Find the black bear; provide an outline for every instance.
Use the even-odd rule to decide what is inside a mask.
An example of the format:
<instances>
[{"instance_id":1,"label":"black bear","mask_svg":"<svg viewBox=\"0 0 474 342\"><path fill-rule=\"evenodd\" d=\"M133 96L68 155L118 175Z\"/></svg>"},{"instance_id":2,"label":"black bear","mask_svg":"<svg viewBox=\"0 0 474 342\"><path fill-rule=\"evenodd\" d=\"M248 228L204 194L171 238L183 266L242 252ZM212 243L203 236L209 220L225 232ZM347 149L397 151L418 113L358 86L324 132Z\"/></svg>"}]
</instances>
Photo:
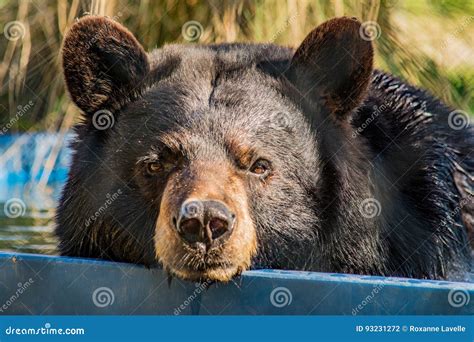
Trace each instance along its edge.
<instances>
[{"instance_id":1,"label":"black bear","mask_svg":"<svg viewBox=\"0 0 474 342\"><path fill-rule=\"evenodd\" d=\"M434 97L386 73L373 69L373 44L360 36L361 23L354 18L343 17L330 20L315 28L296 50L269 44L169 45L147 54L129 30L108 18L88 16L74 24L65 38L62 57L66 85L73 101L83 112L83 122L76 126L72 166L57 212L57 232L62 255L102 258L162 267L171 275L185 279L227 281L249 268L269 268L439 279L460 278L469 267L471 252L469 234L473 226L474 132L459 111L453 111Z\"/></svg>"}]
</instances>

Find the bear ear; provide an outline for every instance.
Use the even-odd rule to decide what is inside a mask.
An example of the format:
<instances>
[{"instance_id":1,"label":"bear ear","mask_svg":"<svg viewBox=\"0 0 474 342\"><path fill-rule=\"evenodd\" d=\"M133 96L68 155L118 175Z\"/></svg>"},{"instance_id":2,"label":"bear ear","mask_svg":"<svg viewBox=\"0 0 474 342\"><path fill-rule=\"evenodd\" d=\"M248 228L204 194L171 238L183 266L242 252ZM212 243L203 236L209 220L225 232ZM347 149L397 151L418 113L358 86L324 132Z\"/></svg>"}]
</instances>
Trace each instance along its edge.
<instances>
[{"instance_id":1,"label":"bear ear","mask_svg":"<svg viewBox=\"0 0 474 342\"><path fill-rule=\"evenodd\" d=\"M296 51L292 59L288 77L304 97L320 106L323 110L328 111L339 120L345 120L354 108L360 104L366 93L373 67L373 49L370 41L362 39L360 22L354 18L342 17L329 20L315 28L304 40Z\"/></svg>"},{"instance_id":2,"label":"bear ear","mask_svg":"<svg viewBox=\"0 0 474 342\"><path fill-rule=\"evenodd\" d=\"M65 38L62 50L62 61L65 80L68 90L75 104L87 114L91 114L99 109L117 109L140 92L138 87L148 73L150 68L147 56L143 48L131 33L121 25L108 18L95 16L89 16L81 19L72 26Z\"/></svg>"}]
</instances>

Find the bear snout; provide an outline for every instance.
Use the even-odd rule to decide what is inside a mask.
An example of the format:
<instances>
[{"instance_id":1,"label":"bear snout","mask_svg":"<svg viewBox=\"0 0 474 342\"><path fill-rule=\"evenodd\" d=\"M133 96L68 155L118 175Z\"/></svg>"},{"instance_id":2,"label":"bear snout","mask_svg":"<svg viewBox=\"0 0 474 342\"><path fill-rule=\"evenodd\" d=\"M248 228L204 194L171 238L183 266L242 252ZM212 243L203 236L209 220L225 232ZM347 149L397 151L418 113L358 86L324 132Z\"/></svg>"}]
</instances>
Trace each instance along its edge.
<instances>
[{"instance_id":1,"label":"bear snout","mask_svg":"<svg viewBox=\"0 0 474 342\"><path fill-rule=\"evenodd\" d=\"M257 241L255 225L251 216L245 180L225 164L221 164L217 168L215 163L207 163L203 161L194 161L192 165L170 176L163 191L154 235L156 257L166 270L180 278L193 280L202 279L228 281L234 276L249 268L257 250Z\"/></svg>"},{"instance_id":2,"label":"bear snout","mask_svg":"<svg viewBox=\"0 0 474 342\"><path fill-rule=\"evenodd\" d=\"M177 231L180 237L193 248L206 251L215 246L217 246L228 239L233 230L236 216L225 203L215 200L207 200L189 199L182 204L177 215L173 219L173 226Z\"/></svg>"}]
</instances>

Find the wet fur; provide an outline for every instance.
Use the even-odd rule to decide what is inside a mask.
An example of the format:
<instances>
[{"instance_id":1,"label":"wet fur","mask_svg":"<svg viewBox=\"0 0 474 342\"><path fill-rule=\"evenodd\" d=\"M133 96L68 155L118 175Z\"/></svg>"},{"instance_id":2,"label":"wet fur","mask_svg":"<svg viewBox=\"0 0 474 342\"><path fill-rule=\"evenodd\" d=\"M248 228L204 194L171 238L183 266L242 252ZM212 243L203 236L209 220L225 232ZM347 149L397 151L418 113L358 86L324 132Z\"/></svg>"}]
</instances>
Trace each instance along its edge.
<instances>
[{"instance_id":1,"label":"wet fur","mask_svg":"<svg viewBox=\"0 0 474 342\"><path fill-rule=\"evenodd\" d=\"M456 132L448 127L448 114L452 110L429 94L381 71L370 71L370 64L364 65L365 72L349 80L359 85L351 104L345 101L344 93L355 89L338 81L310 90L307 57L313 40L309 38L298 51L305 72L292 62L294 50L267 44L225 44L205 46L187 46L171 45L154 51L143 58L139 49L129 58L131 77L126 77L127 94L113 83L104 94L102 89L98 90L102 102L93 100L99 98L78 85L77 74L66 72L66 80L73 99L85 111L84 122L75 128L77 138L72 146L74 153L69 177L58 208L56 232L60 239L59 249L63 255L101 258L150 265L157 264L153 239L166 178L151 185L141 178L136 161L163 143L159 132L181 132L180 141L175 142L186 157L219 162L229 159L229 148L236 139L266 152L275 164L276 172L265 189L249 183L246 189L250 213L257 233L257 249L252 262L252 268L274 268L424 278L459 278L469 268L470 250L468 231L472 231L473 155L474 133L471 127ZM91 124L91 113L105 104L114 112L116 124L107 131L96 131ZM359 209L362 200L375 197L381 204L381 214L373 219L364 218ZM108 194L114 194L119 188L122 194L91 225L84 224L104 203ZM362 54L371 58L371 50L362 46ZM65 69L72 68L73 60L65 60ZM313 96L301 97L306 90L314 91ZM88 20L106 20L94 17L81 22L88 28ZM370 119L366 129L357 130ZM140 70L140 78L133 74L134 70ZM340 96L332 97L335 88Z\"/></svg>"}]
</instances>

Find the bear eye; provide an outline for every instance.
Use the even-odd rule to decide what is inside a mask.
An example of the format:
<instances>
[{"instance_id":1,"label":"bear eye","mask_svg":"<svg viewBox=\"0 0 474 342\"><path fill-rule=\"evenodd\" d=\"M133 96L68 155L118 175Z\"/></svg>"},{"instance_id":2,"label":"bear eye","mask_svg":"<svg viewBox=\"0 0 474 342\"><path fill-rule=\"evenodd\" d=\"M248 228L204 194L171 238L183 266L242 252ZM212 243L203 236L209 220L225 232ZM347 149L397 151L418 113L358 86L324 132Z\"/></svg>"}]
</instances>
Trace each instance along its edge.
<instances>
[{"instance_id":1,"label":"bear eye","mask_svg":"<svg viewBox=\"0 0 474 342\"><path fill-rule=\"evenodd\" d=\"M271 169L271 167L270 162L264 159L259 159L251 166L250 171L251 172L257 175L262 176L266 176L270 173Z\"/></svg>"},{"instance_id":2,"label":"bear eye","mask_svg":"<svg viewBox=\"0 0 474 342\"><path fill-rule=\"evenodd\" d=\"M161 171L162 169L162 167L160 163L158 162L149 162L148 164L147 162L146 169L148 174L153 175Z\"/></svg>"}]
</instances>

